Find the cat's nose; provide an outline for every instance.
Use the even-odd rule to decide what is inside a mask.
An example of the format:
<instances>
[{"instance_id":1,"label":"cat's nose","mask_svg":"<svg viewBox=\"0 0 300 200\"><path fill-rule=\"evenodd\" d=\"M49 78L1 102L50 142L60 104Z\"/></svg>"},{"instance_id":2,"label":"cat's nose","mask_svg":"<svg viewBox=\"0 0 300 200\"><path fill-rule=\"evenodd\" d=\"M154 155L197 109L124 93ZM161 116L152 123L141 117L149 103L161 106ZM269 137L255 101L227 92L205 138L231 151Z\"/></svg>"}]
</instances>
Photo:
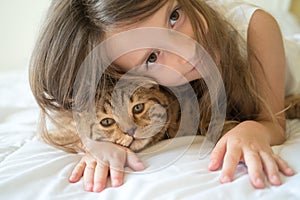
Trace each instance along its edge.
<instances>
[{"instance_id":1,"label":"cat's nose","mask_svg":"<svg viewBox=\"0 0 300 200\"><path fill-rule=\"evenodd\" d=\"M133 136L137 128L138 127L134 127L134 128L129 129L125 131L125 133L131 136Z\"/></svg>"}]
</instances>

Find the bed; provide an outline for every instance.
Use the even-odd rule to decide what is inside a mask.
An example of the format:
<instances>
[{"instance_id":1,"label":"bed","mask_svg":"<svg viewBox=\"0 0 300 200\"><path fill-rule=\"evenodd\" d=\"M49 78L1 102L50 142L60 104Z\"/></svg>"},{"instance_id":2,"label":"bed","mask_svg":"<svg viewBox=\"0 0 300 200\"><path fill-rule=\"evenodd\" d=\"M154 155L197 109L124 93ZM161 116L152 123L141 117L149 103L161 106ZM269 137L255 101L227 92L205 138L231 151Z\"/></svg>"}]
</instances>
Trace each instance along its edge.
<instances>
[{"instance_id":1,"label":"bed","mask_svg":"<svg viewBox=\"0 0 300 200\"><path fill-rule=\"evenodd\" d=\"M299 157L300 149L300 120L287 120L287 139L284 144L273 147L274 152L284 158L297 173L291 177L281 176L283 182L282 186L271 186L266 181L266 188L257 190L251 186L247 172L247 168L241 163L238 167L235 174L235 179L232 183L223 184L219 183L220 171L210 172L208 168L209 156L199 159L199 149L203 137L197 136L193 142L191 136L183 137L164 141L150 148L159 148L165 146L159 153L150 156L146 154L141 157L148 166L146 170L140 173L126 173L124 183L121 187L115 188L109 187L100 193L91 193L83 191L83 181L72 184L67 181L72 169L81 158L81 154L72 154L61 151L40 141L36 135L39 110L29 89L27 68L22 69L1 71L0 76L0 163L0 199L10 200L27 199L33 200L60 199L64 200L75 199L110 199L135 199L140 200L165 199L198 199L273 199L300 199L300 161ZM293 39L300 39L299 35ZM285 28L286 32L291 33Z\"/></svg>"}]
</instances>

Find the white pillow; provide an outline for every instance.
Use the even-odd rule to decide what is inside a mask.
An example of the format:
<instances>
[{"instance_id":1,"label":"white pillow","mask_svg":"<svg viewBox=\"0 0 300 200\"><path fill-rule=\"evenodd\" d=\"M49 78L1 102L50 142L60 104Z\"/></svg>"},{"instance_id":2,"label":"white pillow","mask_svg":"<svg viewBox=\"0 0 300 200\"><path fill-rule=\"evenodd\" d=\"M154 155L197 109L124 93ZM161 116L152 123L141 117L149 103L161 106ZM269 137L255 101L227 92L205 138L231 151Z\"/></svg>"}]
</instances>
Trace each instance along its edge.
<instances>
[{"instance_id":1,"label":"white pillow","mask_svg":"<svg viewBox=\"0 0 300 200\"><path fill-rule=\"evenodd\" d=\"M286 96L294 94L300 94L300 33L289 37L285 39L285 48L287 61L286 82Z\"/></svg>"},{"instance_id":2,"label":"white pillow","mask_svg":"<svg viewBox=\"0 0 300 200\"><path fill-rule=\"evenodd\" d=\"M280 12L276 11L278 12L270 12L275 18L277 21L281 29L283 36L288 36L288 37L298 33L300 33L300 25L296 17L292 14L288 12Z\"/></svg>"}]
</instances>

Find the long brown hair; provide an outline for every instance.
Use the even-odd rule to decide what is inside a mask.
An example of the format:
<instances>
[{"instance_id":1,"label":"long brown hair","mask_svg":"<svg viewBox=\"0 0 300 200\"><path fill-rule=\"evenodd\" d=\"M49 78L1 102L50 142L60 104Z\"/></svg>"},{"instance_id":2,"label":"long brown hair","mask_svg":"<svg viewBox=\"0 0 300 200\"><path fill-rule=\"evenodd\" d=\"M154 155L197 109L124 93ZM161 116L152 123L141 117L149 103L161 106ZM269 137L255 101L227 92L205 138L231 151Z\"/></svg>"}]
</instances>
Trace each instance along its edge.
<instances>
[{"instance_id":1,"label":"long brown hair","mask_svg":"<svg viewBox=\"0 0 300 200\"><path fill-rule=\"evenodd\" d=\"M70 116L73 100L72 96L75 79L81 64L87 56L100 42L104 40L106 31L115 27L120 23L135 23L143 20L150 16L167 1L155 0L147 1L131 0L54 0L51 5L46 16L44 25L36 42L35 48L32 55L29 74L31 88L37 102L41 109L41 120L39 133L44 140L50 144L68 151L76 151L73 146L80 143L79 137L71 131L62 131L61 137L51 135L46 124L47 116L56 128L62 120L55 120L64 116ZM106 80L105 73L101 80ZM111 73L115 73L111 67ZM100 83L103 88L105 84Z\"/></svg>"},{"instance_id":2,"label":"long brown hair","mask_svg":"<svg viewBox=\"0 0 300 200\"><path fill-rule=\"evenodd\" d=\"M105 39L106 32L122 26L126 26L140 22L151 16L158 9L164 5L168 0L95 0L55 0L50 7L44 25L32 56L30 72L30 84L34 95L41 109L42 117L40 134L44 140L53 145L68 151L77 151L76 146L80 144L79 135L66 131L61 131L61 137L51 136L46 126L47 115L54 122L54 126L58 126L54 119L58 117L69 116L72 108L73 100L72 96L74 81L81 64L89 53L100 43ZM250 119L256 119L264 105L259 97L250 65L246 57L242 55L237 31L202 0L178 0L181 7L189 17L193 27L196 40L201 43L216 62L224 81L227 97L227 119L239 121ZM201 93L201 117L202 128L204 132L210 119L210 113L209 96L204 83L200 81L192 86ZM109 72L101 78L100 88L105 88L105 81L109 80L109 74L115 74L120 73L111 67ZM203 14L209 28L206 33L204 23L199 19L198 13Z\"/></svg>"},{"instance_id":3,"label":"long brown hair","mask_svg":"<svg viewBox=\"0 0 300 200\"><path fill-rule=\"evenodd\" d=\"M248 54L254 53L251 49L247 49L247 43L231 24L222 16L202 1L192 1L178 0L183 5L182 8L188 16L191 22L196 40L202 44L202 45L215 61L223 79L227 97L227 103L226 120L236 122L258 119L263 108L264 109L268 110L267 106L259 94L257 88L254 74L246 55L243 54L248 50ZM194 83L195 91L202 92L200 110L202 118L201 122L202 124L201 130L204 132L208 125L210 118L210 113L209 94L203 81L195 84ZM205 24L199 20L199 14L196 13L201 13L205 19L208 27L207 31L205 27Z\"/></svg>"}]
</instances>

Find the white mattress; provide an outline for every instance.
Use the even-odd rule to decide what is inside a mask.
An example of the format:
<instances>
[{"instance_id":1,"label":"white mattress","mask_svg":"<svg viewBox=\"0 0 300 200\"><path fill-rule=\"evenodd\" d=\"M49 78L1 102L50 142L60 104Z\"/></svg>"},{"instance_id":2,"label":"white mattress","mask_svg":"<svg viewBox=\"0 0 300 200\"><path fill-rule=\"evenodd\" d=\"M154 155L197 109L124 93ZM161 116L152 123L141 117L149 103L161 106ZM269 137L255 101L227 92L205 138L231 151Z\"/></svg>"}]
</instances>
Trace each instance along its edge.
<instances>
[{"instance_id":1,"label":"white mattress","mask_svg":"<svg viewBox=\"0 0 300 200\"><path fill-rule=\"evenodd\" d=\"M148 164L148 169L140 174L126 173L124 184L118 188L109 187L100 193L91 193L83 191L83 181L73 184L67 181L72 168L80 159L81 155L69 154L54 148L40 141L34 136L38 115L38 108L30 92L27 79L27 74L25 70L9 72L1 72L0 77L0 182L0 199L11 200L60 199L64 200L73 199L118 199L135 199L140 200L165 199L240 199L300 199L300 173L290 177L282 176L283 184L279 186L268 186L264 189L258 190L253 188L250 183L246 168L242 165L238 166L234 182L226 184L219 184L220 171L212 172L208 171L208 158L199 159L200 142L204 138L198 137L185 153L186 144L191 139L188 137L171 140L175 146L169 146L160 152L150 156L143 156L143 161ZM288 139L284 144L273 148L275 152L281 156L298 172L300 171L300 161L299 157L300 147L300 120L288 121ZM171 141L166 141L152 148L157 148ZM173 162L173 158L179 158Z\"/></svg>"}]
</instances>

